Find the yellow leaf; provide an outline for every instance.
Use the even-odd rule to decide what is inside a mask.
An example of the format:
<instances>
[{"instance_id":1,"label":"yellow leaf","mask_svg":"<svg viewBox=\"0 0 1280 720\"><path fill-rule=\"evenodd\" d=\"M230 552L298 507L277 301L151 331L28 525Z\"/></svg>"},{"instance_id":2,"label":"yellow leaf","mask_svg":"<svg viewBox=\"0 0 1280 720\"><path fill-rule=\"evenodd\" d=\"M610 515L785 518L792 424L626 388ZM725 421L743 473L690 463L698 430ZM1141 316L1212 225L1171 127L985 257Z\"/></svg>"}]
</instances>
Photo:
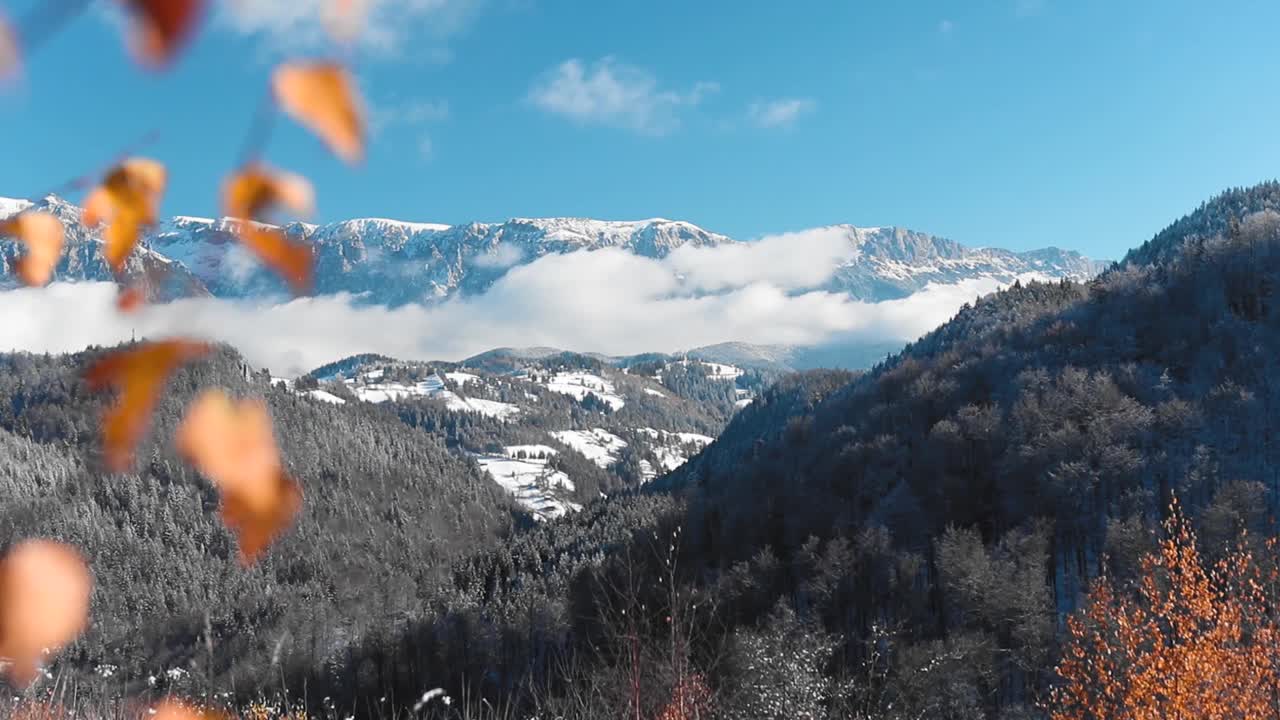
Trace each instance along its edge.
<instances>
[{"instance_id":1,"label":"yellow leaf","mask_svg":"<svg viewBox=\"0 0 1280 720\"><path fill-rule=\"evenodd\" d=\"M86 627L92 582L87 566L79 553L69 546L46 540L28 540L11 549L0 563L0 655L12 661L11 678L20 687L35 679L43 653L57 650L77 637Z\"/></svg>"},{"instance_id":2,"label":"yellow leaf","mask_svg":"<svg viewBox=\"0 0 1280 720\"><path fill-rule=\"evenodd\" d=\"M177 435L178 450L218 488L222 501L221 513L225 524L238 538L242 562L251 564L273 539L291 524L301 505L302 496L299 485L284 473L275 441L267 408L261 400L233 401L221 391L209 390L196 399L189 408Z\"/></svg>"},{"instance_id":3,"label":"yellow leaf","mask_svg":"<svg viewBox=\"0 0 1280 720\"><path fill-rule=\"evenodd\" d=\"M142 344L138 347L115 352L101 359L86 371L85 378L92 389L115 387L121 390L116 402L105 414L102 421L104 458L109 470L122 473L132 465L134 449L149 427L153 410L169 376L181 365L204 355L210 350L208 344L187 340L167 340Z\"/></svg>"},{"instance_id":4,"label":"yellow leaf","mask_svg":"<svg viewBox=\"0 0 1280 720\"><path fill-rule=\"evenodd\" d=\"M30 286L41 286L46 284L51 277L61 254L64 240L64 229L60 220L52 214L29 210L0 223L0 234L15 237L26 246L26 253L16 264L17 273L24 283Z\"/></svg>"},{"instance_id":5,"label":"yellow leaf","mask_svg":"<svg viewBox=\"0 0 1280 720\"><path fill-rule=\"evenodd\" d=\"M297 292L305 292L311 288L313 262L311 250L307 245L290 240L281 229L255 223L278 206L303 215L310 212L314 203L311 184L299 175L275 171L260 165L251 165L230 178L224 186L223 199L224 212L227 216L237 219L236 230L243 243L266 264L286 279Z\"/></svg>"},{"instance_id":6,"label":"yellow leaf","mask_svg":"<svg viewBox=\"0 0 1280 720\"><path fill-rule=\"evenodd\" d=\"M273 77L274 93L281 108L296 120L323 139L335 153L352 164L362 159L364 143L364 124L362 103L346 70L338 64L323 62L296 62L283 65L276 70Z\"/></svg>"},{"instance_id":7,"label":"yellow leaf","mask_svg":"<svg viewBox=\"0 0 1280 720\"><path fill-rule=\"evenodd\" d=\"M158 161L140 158L131 158L110 170L104 180L85 197L82 221L89 228L105 222L109 224L104 232L105 254L109 264L117 273L122 271L126 260L135 246L142 227L156 222L160 198L166 186L166 170Z\"/></svg>"}]
</instances>

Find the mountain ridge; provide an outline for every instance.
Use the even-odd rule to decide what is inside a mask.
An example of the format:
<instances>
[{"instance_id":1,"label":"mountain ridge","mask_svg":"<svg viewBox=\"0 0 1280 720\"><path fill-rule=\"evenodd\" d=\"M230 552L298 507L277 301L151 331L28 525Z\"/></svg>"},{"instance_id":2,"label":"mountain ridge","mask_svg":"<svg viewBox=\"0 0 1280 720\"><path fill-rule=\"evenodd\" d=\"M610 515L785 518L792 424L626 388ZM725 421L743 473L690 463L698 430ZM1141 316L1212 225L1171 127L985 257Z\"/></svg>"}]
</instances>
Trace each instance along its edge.
<instances>
[{"instance_id":1,"label":"mountain ridge","mask_svg":"<svg viewBox=\"0 0 1280 720\"><path fill-rule=\"evenodd\" d=\"M394 306L482 294L510 270L548 255L615 248L660 261L678 250L749 244L684 221L662 218L628 221L613 221L571 217L513 218L501 222L431 223L367 217L316 224L293 222L281 226L292 238L309 243L315 251L316 294L348 293L363 303ZM860 227L842 223L824 228L842 233L850 248L849 258L836 265L828 281L810 289L845 293L859 300L874 302L905 297L931 285L986 278L1006 285L1018 279L1089 279L1107 265L1070 250L1047 248L1018 252L995 248L969 247L942 237L898 227ZM235 298L287 295L287 289L237 242L230 220L175 214L148 230L126 276L143 280L151 300L168 300L185 294ZM0 214L6 216L30 207L53 211L68 225L68 243L55 277L62 280L112 280L111 273L101 258L101 231L81 226L79 207L51 195L35 202L0 197ZM0 239L0 286L16 286L12 260L19 254L16 242Z\"/></svg>"}]
</instances>

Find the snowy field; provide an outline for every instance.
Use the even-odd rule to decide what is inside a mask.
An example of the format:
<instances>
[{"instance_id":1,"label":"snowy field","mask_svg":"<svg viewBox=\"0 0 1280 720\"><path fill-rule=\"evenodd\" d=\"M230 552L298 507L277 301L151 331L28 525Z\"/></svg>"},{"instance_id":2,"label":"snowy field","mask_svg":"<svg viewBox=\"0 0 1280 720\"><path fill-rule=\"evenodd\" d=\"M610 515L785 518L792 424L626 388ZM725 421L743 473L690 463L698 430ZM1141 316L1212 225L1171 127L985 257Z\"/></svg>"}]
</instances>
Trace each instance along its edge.
<instances>
[{"instance_id":1,"label":"snowy field","mask_svg":"<svg viewBox=\"0 0 1280 720\"><path fill-rule=\"evenodd\" d=\"M576 371L555 373L545 385L551 391L571 396L578 400L582 400L589 393L593 393L610 406L615 411L622 408L625 404L625 400L617 394L614 385L600 376L586 372Z\"/></svg>"},{"instance_id":2,"label":"snowy field","mask_svg":"<svg viewBox=\"0 0 1280 720\"><path fill-rule=\"evenodd\" d=\"M503 455L477 455L473 456L482 469L496 482L515 498L517 502L540 520L557 518L571 511L582 510L581 505L559 499L555 494L555 490L574 491L575 485L565 473L547 467L547 459L540 459L535 456L540 453L550 456L555 454L555 449L544 445L505 446ZM520 459L521 450L528 457Z\"/></svg>"},{"instance_id":3,"label":"snowy field","mask_svg":"<svg viewBox=\"0 0 1280 720\"><path fill-rule=\"evenodd\" d=\"M621 438L601 428L595 428L587 431L570 430L566 431L555 431L550 433L554 438L575 450L602 468L607 468L618 460L618 452L627 447L627 443Z\"/></svg>"}]
</instances>

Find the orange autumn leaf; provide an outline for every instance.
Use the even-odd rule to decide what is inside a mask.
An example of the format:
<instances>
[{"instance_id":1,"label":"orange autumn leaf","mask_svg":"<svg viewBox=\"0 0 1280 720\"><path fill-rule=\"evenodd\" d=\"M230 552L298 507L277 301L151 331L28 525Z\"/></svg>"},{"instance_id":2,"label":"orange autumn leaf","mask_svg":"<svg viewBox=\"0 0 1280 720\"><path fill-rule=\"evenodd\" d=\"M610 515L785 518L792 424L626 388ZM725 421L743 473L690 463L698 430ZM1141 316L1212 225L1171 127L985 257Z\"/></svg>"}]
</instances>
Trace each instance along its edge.
<instances>
[{"instance_id":1,"label":"orange autumn leaf","mask_svg":"<svg viewBox=\"0 0 1280 720\"><path fill-rule=\"evenodd\" d=\"M197 398L189 408L177 434L178 449L218 490L222 499L221 512L224 523L238 538L242 562L251 564L271 541L291 524L301 505L301 489L283 470L266 404L259 400L234 401L221 391L210 389Z\"/></svg>"},{"instance_id":2,"label":"orange autumn leaf","mask_svg":"<svg viewBox=\"0 0 1280 720\"><path fill-rule=\"evenodd\" d=\"M251 165L232 177L225 185L223 198L224 210L229 217L244 219L257 219L278 206L289 210L296 214L303 215L310 213L314 206L314 194L310 183L304 178L296 174L277 171L262 165Z\"/></svg>"},{"instance_id":3,"label":"orange autumn leaf","mask_svg":"<svg viewBox=\"0 0 1280 720\"><path fill-rule=\"evenodd\" d=\"M302 176L274 171L261 165L251 165L228 180L224 187L223 199L224 211L227 216L237 219L236 230L243 243L266 264L286 279L297 292L304 292L310 289L312 278L312 253L307 245L290 240L281 229L255 223L277 207L282 207L300 215L308 214L314 205L312 186Z\"/></svg>"},{"instance_id":4,"label":"orange autumn leaf","mask_svg":"<svg viewBox=\"0 0 1280 720\"><path fill-rule=\"evenodd\" d=\"M346 70L338 64L325 62L299 62L284 64L276 70L273 77L273 86L276 99L282 109L300 123L322 138L335 153L352 164L362 159L364 143L364 123L362 103Z\"/></svg>"},{"instance_id":5,"label":"orange autumn leaf","mask_svg":"<svg viewBox=\"0 0 1280 720\"><path fill-rule=\"evenodd\" d=\"M60 220L55 216L46 212L28 211L0 223L0 234L15 237L26 246L26 253L16 264L17 273L24 283L30 286L41 286L46 284L52 275L62 251L64 239L64 229Z\"/></svg>"},{"instance_id":6,"label":"orange autumn leaf","mask_svg":"<svg viewBox=\"0 0 1280 720\"><path fill-rule=\"evenodd\" d=\"M123 288L119 291L116 300L116 304L117 310L123 313L128 313L133 312L140 308L145 302L145 293L141 288L135 285Z\"/></svg>"},{"instance_id":7,"label":"orange autumn leaf","mask_svg":"<svg viewBox=\"0 0 1280 720\"><path fill-rule=\"evenodd\" d=\"M170 61L194 29L204 11L204 0L123 0L136 18L132 41L134 51L143 63L156 67L162 67Z\"/></svg>"},{"instance_id":8,"label":"orange autumn leaf","mask_svg":"<svg viewBox=\"0 0 1280 720\"><path fill-rule=\"evenodd\" d=\"M133 463L133 450L149 428L152 413L168 377L181 365L206 354L209 350L208 344L187 340L168 340L143 344L137 347L112 353L97 362L86 371L85 378L93 389L116 387L120 392L116 402L104 415L102 420L104 457L108 468L115 472L124 472Z\"/></svg>"},{"instance_id":9,"label":"orange autumn leaf","mask_svg":"<svg viewBox=\"0 0 1280 720\"><path fill-rule=\"evenodd\" d=\"M1275 689L1280 686L1280 666L1276 665L1274 648L1280 640L1280 630L1268 590L1278 578L1242 544L1214 563L1200 556L1195 535L1175 501L1158 548L1142 560L1140 576L1132 587L1103 575L1092 584L1085 606L1068 620L1062 659L1054 670L1060 681L1051 691L1047 708L1050 720L1092 720L1096 718L1124 718L1134 720L1164 720L1168 718L1275 718ZM1268 556L1274 553L1274 543L1267 543Z\"/></svg>"},{"instance_id":10,"label":"orange autumn leaf","mask_svg":"<svg viewBox=\"0 0 1280 720\"><path fill-rule=\"evenodd\" d=\"M11 678L18 686L25 686L35 678L42 658L46 652L54 652L75 639L86 627L92 582L87 566L78 551L66 545L46 540L28 540L11 549L0 563L0 655L12 661Z\"/></svg>"},{"instance_id":11,"label":"orange autumn leaf","mask_svg":"<svg viewBox=\"0 0 1280 720\"><path fill-rule=\"evenodd\" d=\"M136 244L142 227L156 222L160 198L165 189L167 174L163 165L157 161L141 158L131 158L114 167L107 175L102 184L93 189L85 199L82 220L86 226L93 227L105 222L107 226L104 233L106 259L116 272L122 271L124 263Z\"/></svg>"}]
</instances>

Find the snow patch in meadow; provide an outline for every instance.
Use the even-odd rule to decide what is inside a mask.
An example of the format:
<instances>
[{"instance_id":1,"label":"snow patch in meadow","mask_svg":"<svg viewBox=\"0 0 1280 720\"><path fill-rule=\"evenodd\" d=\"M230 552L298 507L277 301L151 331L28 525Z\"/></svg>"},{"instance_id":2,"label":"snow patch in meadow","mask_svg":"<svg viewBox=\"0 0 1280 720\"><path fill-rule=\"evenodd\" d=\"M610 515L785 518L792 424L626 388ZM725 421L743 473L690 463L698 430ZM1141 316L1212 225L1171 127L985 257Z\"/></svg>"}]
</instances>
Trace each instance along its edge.
<instances>
[{"instance_id":1,"label":"snow patch in meadow","mask_svg":"<svg viewBox=\"0 0 1280 720\"><path fill-rule=\"evenodd\" d=\"M324 390L317 389L308 391L305 394L310 397L327 403L339 405L345 404L346 400Z\"/></svg>"},{"instance_id":2,"label":"snow patch in meadow","mask_svg":"<svg viewBox=\"0 0 1280 720\"><path fill-rule=\"evenodd\" d=\"M590 373L578 371L571 372L558 372L547 381L545 385L551 391L571 396L580 401L584 399L588 393L594 394L616 411L622 408L625 404L625 400L616 394L614 385L600 376Z\"/></svg>"},{"instance_id":3,"label":"snow patch in meadow","mask_svg":"<svg viewBox=\"0 0 1280 720\"><path fill-rule=\"evenodd\" d=\"M521 449L527 453L531 448L539 448L554 456L555 450L547 446L535 445L505 447L503 454L475 455L474 459L487 474L538 520L553 519L562 516L568 512L582 510L582 505L558 498L554 492L558 490L573 492L576 486L565 473L548 467L547 459L532 457L517 459Z\"/></svg>"},{"instance_id":4,"label":"snow patch in meadow","mask_svg":"<svg viewBox=\"0 0 1280 720\"><path fill-rule=\"evenodd\" d=\"M455 383L460 387L464 387L470 382L479 380L479 376L471 373L457 371L445 373L446 378Z\"/></svg>"},{"instance_id":5,"label":"snow patch in meadow","mask_svg":"<svg viewBox=\"0 0 1280 720\"><path fill-rule=\"evenodd\" d=\"M664 472L669 472L682 466L689 459L686 450L692 445L699 451L715 440L709 436L696 433L663 431L651 428L638 428L637 432L646 435L654 441L650 448L657 460L659 467L655 468L648 460L641 460L642 482L648 482Z\"/></svg>"},{"instance_id":6,"label":"snow patch in meadow","mask_svg":"<svg viewBox=\"0 0 1280 720\"><path fill-rule=\"evenodd\" d=\"M432 398L444 400L448 409L460 412L473 412L490 417L507 419L519 413L519 406L497 401L462 397L447 389L442 378L433 374L425 380L410 384L391 382L358 383L348 379L348 385L358 398L366 402L379 403L418 397ZM372 373L366 373L363 378L381 379L383 373L379 370Z\"/></svg>"},{"instance_id":7,"label":"snow patch in meadow","mask_svg":"<svg viewBox=\"0 0 1280 720\"><path fill-rule=\"evenodd\" d=\"M601 428L596 428L585 431L573 430L563 431L554 431L550 433L554 438L575 450L602 468L607 468L617 461L617 454L628 445L623 439Z\"/></svg>"}]
</instances>

